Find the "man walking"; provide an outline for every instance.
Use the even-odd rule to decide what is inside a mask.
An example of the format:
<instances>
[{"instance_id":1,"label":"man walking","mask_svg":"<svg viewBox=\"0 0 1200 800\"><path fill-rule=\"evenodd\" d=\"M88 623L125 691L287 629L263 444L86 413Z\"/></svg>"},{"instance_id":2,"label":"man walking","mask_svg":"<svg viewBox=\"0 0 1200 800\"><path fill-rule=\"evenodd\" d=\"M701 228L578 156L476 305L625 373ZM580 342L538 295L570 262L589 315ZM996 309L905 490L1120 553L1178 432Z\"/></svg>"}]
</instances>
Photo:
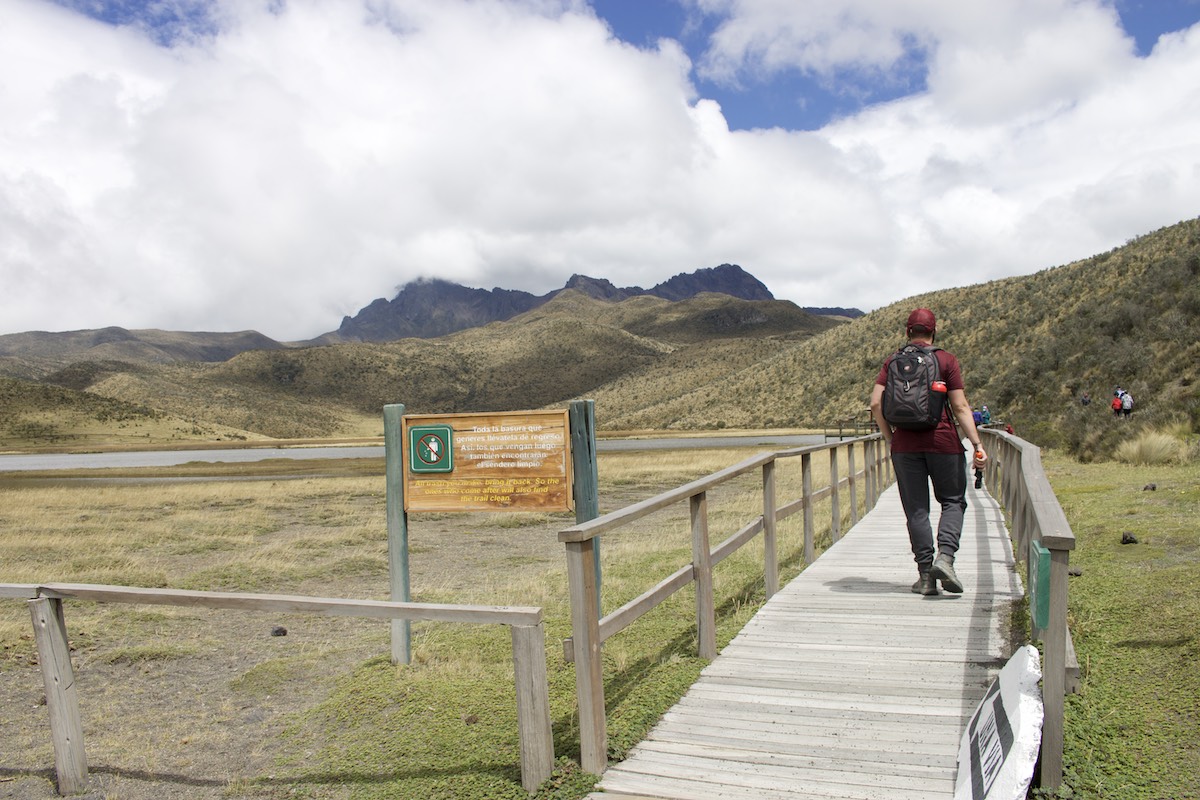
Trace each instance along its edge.
<instances>
[{"instance_id":1,"label":"man walking","mask_svg":"<svg viewBox=\"0 0 1200 800\"><path fill-rule=\"evenodd\" d=\"M954 569L954 560L959 547L966 506L967 468L962 439L966 438L975 450L974 467L982 469L987 460L964 389L959 362L953 354L932 346L936 336L936 317L930 309L918 308L911 313L906 323L906 335L910 344L928 351L937 361L941 377L934 391L945 391L948 405L932 429L912 430L892 425L884 416L884 397L889 365L896 355L888 356L878 374L871 398L872 414L890 450L912 550L918 569L918 579L911 588L915 594L938 595L937 582L948 592L961 593L964 588ZM935 545L930 516L930 482L941 511Z\"/></svg>"}]
</instances>

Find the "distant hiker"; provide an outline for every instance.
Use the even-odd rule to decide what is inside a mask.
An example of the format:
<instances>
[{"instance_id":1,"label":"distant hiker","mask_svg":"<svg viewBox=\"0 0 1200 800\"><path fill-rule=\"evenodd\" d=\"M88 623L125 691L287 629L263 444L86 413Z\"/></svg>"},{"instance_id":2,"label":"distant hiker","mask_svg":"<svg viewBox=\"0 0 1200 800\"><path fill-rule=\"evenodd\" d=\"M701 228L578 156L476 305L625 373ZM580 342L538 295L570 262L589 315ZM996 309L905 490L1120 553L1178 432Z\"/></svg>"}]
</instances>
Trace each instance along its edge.
<instances>
[{"instance_id":1,"label":"distant hiker","mask_svg":"<svg viewBox=\"0 0 1200 800\"><path fill-rule=\"evenodd\" d=\"M989 425L991 422L991 414L989 409L986 404L982 406L981 414L982 418L982 423L985 425Z\"/></svg>"},{"instance_id":2,"label":"distant hiker","mask_svg":"<svg viewBox=\"0 0 1200 800\"><path fill-rule=\"evenodd\" d=\"M1117 389L1114 394L1111 404L1111 407L1115 418L1120 418L1122 413L1122 405L1121 390Z\"/></svg>"},{"instance_id":3,"label":"distant hiker","mask_svg":"<svg viewBox=\"0 0 1200 800\"><path fill-rule=\"evenodd\" d=\"M974 422L977 427L981 425L983 421L982 412L976 408L972 413L972 417Z\"/></svg>"},{"instance_id":4,"label":"distant hiker","mask_svg":"<svg viewBox=\"0 0 1200 800\"><path fill-rule=\"evenodd\" d=\"M1084 391L1080 397L1080 401L1081 405L1086 406L1090 405L1091 401L1090 393Z\"/></svg>"},{"instance_id":5,"label":"distant hiker","mask_svg":"<svg viewBox=\"0 0 1200 800\"><path fill-rule=\"evenodd\" d=\"M1133 399L1131 394L1127 391L1122 394L1121 399L1122 406L1121 407L1123 417L1127 418L1131 415L1133 407Z\"/></svg>"},{"instance_id":6,"label":"distant hiker","mask_svg":"<svg viewBox=\"0 0 1200 800\"><path fill-rule=\"evenodd\" d=\"M975 452L974 466L982 468L987 461L965 392L959 362L954 355L933 345L936 334L936 317L930 309L918 308L909 315L906 325L907 345L885 359L874 384L869 406L885 442L889 447L918 576L910 591L923 595L938 595L937 581L947 591L961 593L964 588L953 568L960 542L966 505L967 473L962 437L968 438ZM924 426L907 420L901 413L913 399L917 406L934 408L936 416L933 422ZM941 507L936 544L931 526L929 487L932 480L935 498ZM916 379L917 372L933 366L935 380ZM907 363L914 378L906 381L898 374Z\"/></svg>"}]
</instances>

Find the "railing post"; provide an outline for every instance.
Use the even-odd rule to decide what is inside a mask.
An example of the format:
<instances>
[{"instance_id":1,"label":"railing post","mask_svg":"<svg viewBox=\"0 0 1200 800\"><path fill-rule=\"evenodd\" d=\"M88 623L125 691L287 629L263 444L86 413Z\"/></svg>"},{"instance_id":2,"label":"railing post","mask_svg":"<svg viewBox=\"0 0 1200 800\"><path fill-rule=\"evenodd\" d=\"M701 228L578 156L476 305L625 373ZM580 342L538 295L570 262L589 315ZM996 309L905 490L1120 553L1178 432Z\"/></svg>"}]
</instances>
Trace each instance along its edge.
<instances>
[{"instance_id":1,"label":"railing post","mask_svg":"<svg viewBox=\"0 0 1200 800\"><path fill-rule=\"evenodd\" d=\"M1002 453L1000 445L1001 439L997 436L988 436L986 440L986 448L990 456L984 470L984 475L988 491L996 498L1002 497L1002 492L997 490L996 486L999 457Z\"/></svg>"},{"instance_id":2,"label":"railing post","mask_svg":"<svg viewBox=\"0 0 1200 800\"><path fill-rule=\"evenodd\" d=\"M699 646L698 651L701 658L712 659L717 656L715 629L715 607L711 552L709 542L706 491L692 496L690 501L693 559L693 576L696 583L696 608Z\"/></svg>"},{"instance_id":3,"label":"railing post","mask_svg":"<svg viewBox=\"0 0 1200 800\"><path fill-rule=\"evenodd\" d=\"M880 483L880 494L883 495L883 490L892 485L896 481L892 465L892 452L882 438L877 442L880 447L880 468L883 479Z\"/></svg>"},{"instance_id":4,"label":"railing post","mask_svg":"<svg viewBox=\"0 0 1200 800\"><path fill-rule=\"evenodd\" d=\"M866 480L866 496L862 501L869 512L875 505L875 439L869 439L863 442L863 474Z\"/></svg>"},{"instance_id":5,"label":"railing post","mask_svg":"<svg viewBox=\"0 0 1200 800\"><path fill-rule=\"evenodd\" d=\"M805 565L811 565L815 560L815 554L812 489L811 458L811 453L801 454L804 539L804 557Z\"/></svg>"},{"instance_id":6,"label":"railing post","mask_svg":"<svg viewBox=\"0 0 1200 800\"><path fill-rule=\"evenodd\" d=\"M1004 502L1015 525L1019 524L1016 519L1016 509L1022 480L1021 457L1020 451L1015 447L1011 447L1008 452L1005 467L1010 476L1006 486L1006 495Z\"/></svg>"},{"instance_id":7,"label":"railing post","mask_svg":"<svg viewBox=\"0 0 1200 800\"><path fill-rule=\"evenodd\" d=\"M831 503L831 542L836 542L840 539L841 533L840 490L838 455L839 447L835 446L829 450L830 464L829 463L831 493L830 497Z\"/></svg>"},{"instance_id":8,"label":"railing post","mask_svg":"<svg viewBox=\"0 0 1200 800\"><path fill-rule=\"evenodd\" d=\"M851 516L851 526L855 525L859 521L857 490L857 476L855 454L855 445L852 443L848 448L848 473Z\"/></svg>"},{"instance_id":9,"label":"railing post","mask_svg":"<svg viewBox=\"0 0 1200 800\"><path fill-rule=\"evenodd\" d=\"M1045 662L1043 676L1044 720L1041 747L1041 787L1053 790L1061 785L1063 768L1064 724L1066 681L1066 658L1069 550L1050 548L1051 564L1050 589L1050 613L1049 626L1044 633Z\"/></svg>"},{"instance_id":10,"label":"railing post","mask_svg":"<svg viewBox=\"0 0 1200 800\"><path fill-rule=\"evenodd\" d=\"M772 597L779 590L779 575L777 541L776 492L776 461L772 460L763 465L763 526L764 548L764 573L765 593L767 598Z\"/></svg>"},{"instance_id":11,"label":"railing post","mask_svg":"<svg viewBox=\"0 0 1200 800\"><path fill-rule=\"evenodd\" d=\"M547 674L544 625L540 622L534 626L511 626L511 633L516 690L517 713L521 756L522 784L526 791L532 794L552 774L554 757Z\"/></svg>"},{"instance_id":12,"label":"railing post","mask_svg":"<svg viewBox=\"0 0 1200 800\"><path fill-rule=\"evenodd\" d=\"M581 767L584 771L600 776L607 768L607 739L598 606L594 564L594 542L590 539L580 542L566 542L570 602L573 634L572 639L576 677L576 691L579 714Z\"/></svg>"},{"instance_id":13,"label":"railing post","mask_svg":"<svg viewBox=\"0 0 1200 800\"><path fill-rule=\"evenodd\" d=\"M1034 511L1027 484L1022 480L1020 486L1020 490L1017 500L1017 506L1013 515L1020 552L1027 552L1030 542L1034 535Z\"/></svg>"},{"instance_id":14,"label":"railing post","mask_svg":"<svg viewBox=\"0 0 1200 800\"><path fill-rule=\"evenodd\" d=\"M34 629L39 661L43 677L54 751L58 793L62 795L79 794L86 791L88 770L78 700L61 599L40 597L28 601Z\"/></svg>"}]
</instances>

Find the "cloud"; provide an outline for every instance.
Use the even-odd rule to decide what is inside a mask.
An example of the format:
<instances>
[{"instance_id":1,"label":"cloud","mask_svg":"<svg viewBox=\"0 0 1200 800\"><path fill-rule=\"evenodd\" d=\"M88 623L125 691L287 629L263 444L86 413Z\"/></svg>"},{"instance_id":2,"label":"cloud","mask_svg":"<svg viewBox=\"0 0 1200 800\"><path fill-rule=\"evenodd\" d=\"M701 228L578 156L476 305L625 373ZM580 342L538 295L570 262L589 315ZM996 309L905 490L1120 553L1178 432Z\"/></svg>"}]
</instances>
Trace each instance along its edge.
<instances>
[{"instance_id":1,"label":"cloud","mask_svg":"<svg viewBox=\"0 0 1200 800\"><path fill-rule=\"evenodd\" d=\"M964 7L910 0L887 4L690 0L694 12L723 15L707 53L694 62L674 40L643 49L622 42L579 0L407 0L180 3L169 26L107 25L41 0L9 0L0 31L0 73L24 78L0 83L0 323L4 331L119 326L196 330L256 329L280 339L307 338L336 327L341 317L421 276L440 276L472 286L551 291L575 272L645 287L702 267L738 262L781 297L806 305L877 306L920 291L1029 272L1108 249L1130 237L1196 214L1200 203L1198 163L1200 28L1165 37L1148 58L1137 58L1111 7L1097 2L1029 2ZM838 81L918 79L919 90L814 131L730 131L717 104L698 95L693 70L723 71L733 83L801 69Z\"/></svg>"}]
</instances>

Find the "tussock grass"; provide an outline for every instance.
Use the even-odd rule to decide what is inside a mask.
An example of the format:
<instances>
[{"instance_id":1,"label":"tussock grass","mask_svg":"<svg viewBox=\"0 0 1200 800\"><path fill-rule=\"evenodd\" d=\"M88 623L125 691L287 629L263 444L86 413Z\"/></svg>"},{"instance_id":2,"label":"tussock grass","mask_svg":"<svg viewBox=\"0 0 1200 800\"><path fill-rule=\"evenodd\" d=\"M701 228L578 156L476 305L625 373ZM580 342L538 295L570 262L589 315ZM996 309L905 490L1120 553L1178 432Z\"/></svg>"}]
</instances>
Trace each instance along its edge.
<instances>
[{"instance_id":1,"label":"tussock grass","mask_svg":"<svg viewBox=\"0 0 1200 800\"><path fill-rule=\"evenodd\" d=\"M1127 440L1118 445L1114 454L1117 461L1130 464L1145 465L1154 465L1180 462L1187 459L1187 444L1170 431L1145 431L1133 439Z\"/></svg>"}]
</instances>

